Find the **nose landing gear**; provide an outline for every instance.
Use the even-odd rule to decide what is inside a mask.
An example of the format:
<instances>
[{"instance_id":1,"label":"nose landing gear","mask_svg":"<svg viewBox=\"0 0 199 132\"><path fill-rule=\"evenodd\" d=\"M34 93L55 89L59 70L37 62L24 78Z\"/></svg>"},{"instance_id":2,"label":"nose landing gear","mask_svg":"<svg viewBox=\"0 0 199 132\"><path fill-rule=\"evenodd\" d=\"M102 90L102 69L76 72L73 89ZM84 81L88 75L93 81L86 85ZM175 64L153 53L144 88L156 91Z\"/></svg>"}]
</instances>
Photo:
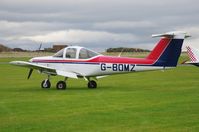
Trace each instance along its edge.
<instances>
[{"instance_id":1,"label":"nose landing gear","mask_svg":"<svg viewBox=\"0 0 199 132\"><path fill-rule=\"evenodd\" d=\"M42 81L41 86L43 88L50 88L51 87L51 83L50 83L49 79L46 79Z\"/></svg>"}]
</instances>

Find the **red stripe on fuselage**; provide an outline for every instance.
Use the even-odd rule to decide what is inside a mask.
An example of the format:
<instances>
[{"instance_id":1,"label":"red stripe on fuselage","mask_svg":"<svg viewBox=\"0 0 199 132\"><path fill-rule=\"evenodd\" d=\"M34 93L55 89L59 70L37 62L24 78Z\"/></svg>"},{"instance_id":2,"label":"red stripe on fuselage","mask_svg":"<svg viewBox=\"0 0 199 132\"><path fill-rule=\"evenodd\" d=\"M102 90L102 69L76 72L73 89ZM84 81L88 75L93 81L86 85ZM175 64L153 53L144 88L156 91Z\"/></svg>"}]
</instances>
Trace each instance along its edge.
<instances>
[{"instance_id":1,"label":"red stripe on fuselage","mask_svg":"<svg viewBox=\"0 0 199 132\"><path fill-rule=\"evenodd\" d=\"M93 59L88 62L92 62L107 63L117 63L132 64L154 64L152 63L156 60L152 60L143 58L133 58L121 57L105 56L100 56L98 57Z\"/></svg>"},{"instance_id":2,"label":"red stripe on fuselage","mask_svg":"<svg viewBox=\"0 0 199 132\"><path fill-rule=\"evenodd\" d=\"M45 63L71 63L69 62L74 63L79 63L77 62L82 63L82 62L89 63L117 63L132 64L152 64L156 61L154 60L147 59L141 58L134 58L120 57L104 56L100 56L87 60L75 59L73 60L69 59L71 60L66 59L60 60L52 60L54 59L49 60L45 59L46 60L42 59L41 60L39 59L33 59L32 62Z\"/></svg>"}]
</instances>

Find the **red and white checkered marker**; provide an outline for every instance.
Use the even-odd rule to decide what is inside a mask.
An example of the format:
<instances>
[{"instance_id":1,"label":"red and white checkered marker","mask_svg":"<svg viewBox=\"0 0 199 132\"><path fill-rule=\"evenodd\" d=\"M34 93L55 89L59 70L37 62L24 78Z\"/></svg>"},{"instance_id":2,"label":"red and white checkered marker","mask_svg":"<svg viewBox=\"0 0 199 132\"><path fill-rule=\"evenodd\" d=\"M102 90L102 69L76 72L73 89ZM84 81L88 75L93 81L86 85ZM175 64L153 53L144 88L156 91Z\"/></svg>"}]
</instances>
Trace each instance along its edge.
<instances>
[{"instance_id":1,"label":"red and white checkered marker","mask_svg":"<svg viewBox=\"0 0 199 132\"><path fill-rule=\"evenodd\" d=\"M188 46L186 47L187 49L187 53L192 62L194 62L198 61L196 56L193 51L193 49Z\"/></svg>"}]
</instances>

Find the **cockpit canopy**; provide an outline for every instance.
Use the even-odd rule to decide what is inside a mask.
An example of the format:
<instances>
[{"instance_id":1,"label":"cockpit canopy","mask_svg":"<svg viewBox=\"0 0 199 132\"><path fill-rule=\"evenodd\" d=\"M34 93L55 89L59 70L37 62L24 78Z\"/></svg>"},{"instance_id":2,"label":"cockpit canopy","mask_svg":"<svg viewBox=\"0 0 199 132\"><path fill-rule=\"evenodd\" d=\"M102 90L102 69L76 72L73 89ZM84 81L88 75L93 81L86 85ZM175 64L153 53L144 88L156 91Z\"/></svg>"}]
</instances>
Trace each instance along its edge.
<instances>
[{"instance_id":1,"label":"cockpit canopy","mask_svg":"<svg viewBox=\"0 0 199 132\"><path fill-rule=\"evenodd\" d=\"M55 54L54 55L53 57L63 58L70 59L88 59L98 55L100 55L100 54L88 49L82 47L76 46L69 46L71 47L67 47L59 51Z\"/></svg>"}]
</instances>

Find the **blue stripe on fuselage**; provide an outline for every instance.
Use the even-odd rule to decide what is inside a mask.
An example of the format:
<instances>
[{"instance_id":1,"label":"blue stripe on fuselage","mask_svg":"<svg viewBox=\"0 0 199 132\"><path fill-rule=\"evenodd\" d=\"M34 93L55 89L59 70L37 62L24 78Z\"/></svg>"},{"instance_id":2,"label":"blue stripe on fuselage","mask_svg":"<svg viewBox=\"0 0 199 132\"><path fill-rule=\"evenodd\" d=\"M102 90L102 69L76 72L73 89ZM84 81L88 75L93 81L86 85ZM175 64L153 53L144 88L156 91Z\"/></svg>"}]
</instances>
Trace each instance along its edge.
<instances>
[{"instance_id":1,"label":"blue stripe on fuselage","mask_svg":"<svg viewBox=\"0 0 199 132\"><path fill-rule=\"evenodd\" d=\"M32 62L35 63L61 63L74 64L87 64L96 65L100 65L100 63L96 63L88 62Z\"/></svg>"}]
</instances>

